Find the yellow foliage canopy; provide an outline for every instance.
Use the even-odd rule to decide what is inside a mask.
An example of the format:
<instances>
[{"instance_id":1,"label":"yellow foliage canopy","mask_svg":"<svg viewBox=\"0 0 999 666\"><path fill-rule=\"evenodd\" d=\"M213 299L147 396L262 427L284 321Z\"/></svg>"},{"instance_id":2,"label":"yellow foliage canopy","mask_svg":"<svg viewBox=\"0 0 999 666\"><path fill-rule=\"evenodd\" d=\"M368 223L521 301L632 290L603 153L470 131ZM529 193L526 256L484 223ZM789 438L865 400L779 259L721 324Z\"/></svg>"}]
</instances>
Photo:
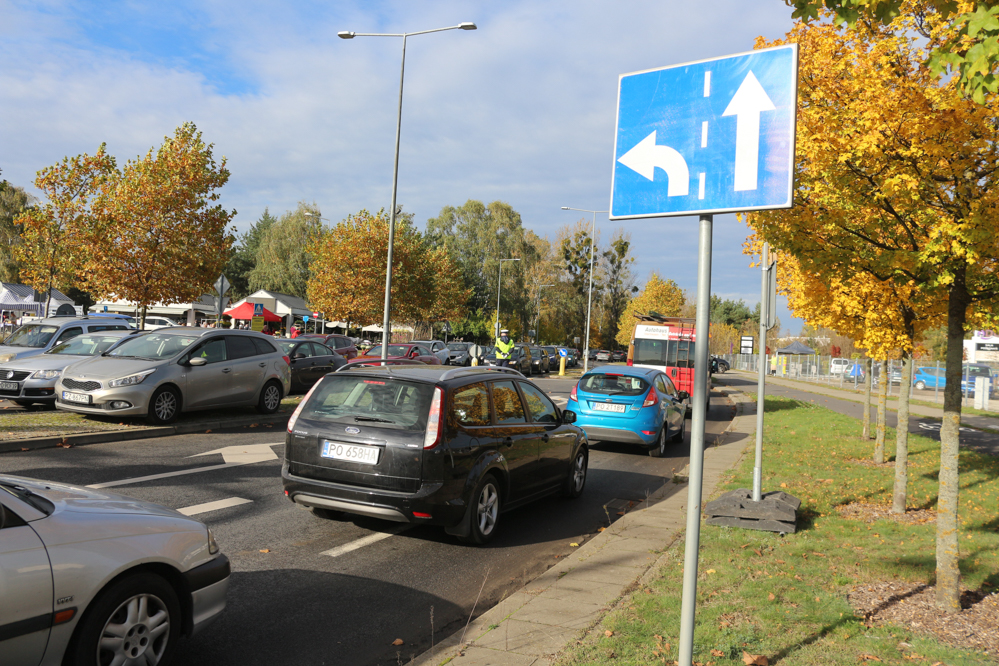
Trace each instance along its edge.
<instances>
[{"instance_id":1,"label":"yellow foliage canopy","mask_svg":"<svg viewBox=\"0 0 999 666\"><path fill-rule=\"evenodd\" d=\"M635 315L654 312L664 316L680 316L685 300L682 290L678 286L672 279L663 280L657 273L653 271L642 292L628 303L619 321L619 331L616 338L617 342L624 346L629 345L636 320Z\"/></svg>"}]
</instances>

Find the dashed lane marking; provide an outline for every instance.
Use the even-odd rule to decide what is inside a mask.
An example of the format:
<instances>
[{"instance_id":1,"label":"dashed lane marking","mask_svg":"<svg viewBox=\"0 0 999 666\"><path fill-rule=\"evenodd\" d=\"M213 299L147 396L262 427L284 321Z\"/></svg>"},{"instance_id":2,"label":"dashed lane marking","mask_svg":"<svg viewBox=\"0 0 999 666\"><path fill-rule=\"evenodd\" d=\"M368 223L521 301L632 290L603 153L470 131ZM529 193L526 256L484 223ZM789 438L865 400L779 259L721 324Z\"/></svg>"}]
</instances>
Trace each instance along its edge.
<instances>
[{"instance_id":1,"label":"dashed lane marking","mask_svg":"<svg viewBox=\"0 0 999 666\"><path fill-rule=\"evenodd\" d=\"M374 533L370 535L320 553L322 555L333 557L337 557L378 542L400 533L411 528L413 525L405 524L397 527L387 532Z\"/></svg>"},{"instance_id":2,"label":"dashed lane marking","mask_svg":"<svg viewBox=\"0 0 999 666\"><path fill-rule=\"evenodd\" d=\"M177 509L177 511L186 516L191 516L253 502L250 500L237 497L232 497L226 499L194 505Z\"/></svg>"}]
</instances>

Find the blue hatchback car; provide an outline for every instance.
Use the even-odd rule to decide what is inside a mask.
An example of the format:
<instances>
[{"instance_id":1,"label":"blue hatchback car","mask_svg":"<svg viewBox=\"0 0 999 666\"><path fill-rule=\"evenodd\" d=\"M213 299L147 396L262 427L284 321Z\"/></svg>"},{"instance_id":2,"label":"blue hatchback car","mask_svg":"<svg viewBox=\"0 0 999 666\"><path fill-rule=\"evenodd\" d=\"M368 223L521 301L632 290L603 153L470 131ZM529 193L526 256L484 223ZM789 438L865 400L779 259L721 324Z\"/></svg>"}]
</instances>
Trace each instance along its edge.
<instances>
[{"instance_id":1,"label":"blue hatchback car","mask_svg":"<svg viewBox=\"0 0 999 666\"><path fill-rule=\"evenodd\" d=\"M685 431L685 401L690 397L686 392L677 390L668 376L654 368L619 366L605 366L588 371L572 389L567 408L577 414L576 425L585 431L589 439L637 444L649 448L649 454L654 457L665 457L668 441L681 442Z\"/></svg>"}]
</instances>

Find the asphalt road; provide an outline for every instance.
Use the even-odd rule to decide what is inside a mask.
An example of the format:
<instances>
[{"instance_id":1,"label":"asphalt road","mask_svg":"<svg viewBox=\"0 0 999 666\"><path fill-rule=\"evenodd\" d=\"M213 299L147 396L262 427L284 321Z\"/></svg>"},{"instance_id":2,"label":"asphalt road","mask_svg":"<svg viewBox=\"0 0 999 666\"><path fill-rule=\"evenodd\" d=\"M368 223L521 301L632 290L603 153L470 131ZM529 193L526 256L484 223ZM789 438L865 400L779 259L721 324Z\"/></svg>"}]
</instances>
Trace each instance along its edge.
<instances>
[{"instance_id":1,"label":"asphalt road","mask_svg":"<svg viewBox=\"0 0 999 666\"><path fill-rule=\"evenodd\" d=\"M774 383L767 383L767 395L788 397L807 402L813 402L829 409L862 420L864 407L861 402L839 399ZM999 433L992 433L972 428L960 427L960 445L994 455L999 455ZM909 421L909 432L940 441L940 421L917 415L912 415ZM719 382L753 393L757 391L757 382L737 375L727 373L722 375L717 375ZM897 428L897 415L895 411L886 410L886 424L891 428ZM872 421L876 421L876 396L872 401Z\"/></svg>"},{"instance_id":2,"label":"asphalt road","mask_svg":"<svg viewBox=\"0 0 999 666\"><path fill-rule=\"evenodd\" d=\"M0 455L0 472L81 485L106 484L152 476L156 477L108 487L112 491L180 509L217 502L215 506L201 507L196 516L211 526L233 566L228 609L214 625L179 646L177 664L325 664L355 666L405 663L442 638L460 629L472 614L479 615L539 575L618 516L615 500L642 500L687 464L690 424L684 444L676 444L670 457L657 459L626 445L593 443L586 489L578 500L549 498L503 515L497 539L483 549L459 544L455 538L429 526L409 527L363 518L327 522L284 498L279 474L285 431L272 427L16 453ZM707 423L707 441L726 429L735 410L723 396L713 395ZM535 380L563 406L574 380L554 378ZM258 461L221 466L243 450Z\"/></svg>"}]
</instances>

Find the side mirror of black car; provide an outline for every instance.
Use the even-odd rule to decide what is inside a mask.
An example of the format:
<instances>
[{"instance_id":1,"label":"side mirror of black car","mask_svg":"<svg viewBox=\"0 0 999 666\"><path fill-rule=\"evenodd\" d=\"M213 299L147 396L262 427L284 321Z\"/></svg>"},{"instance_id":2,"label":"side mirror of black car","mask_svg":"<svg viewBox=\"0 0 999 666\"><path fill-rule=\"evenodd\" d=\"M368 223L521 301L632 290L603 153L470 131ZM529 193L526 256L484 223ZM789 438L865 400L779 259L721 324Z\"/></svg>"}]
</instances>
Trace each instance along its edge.
<instances>
[{"instance_id":1,"label":"side mirror of black car","mask_svg":"<svg viewBox=\"0 0 999 666\"><path fill-rule=\"evenodd\" d=\"M685 391L678 391L677 396L678 400L683 401L683 400L687 400L690 396L688 395L690 394Z\"/></svg>"},{"instance_id":2,"label":"side mirror of black car","mask_svg":"<svg viewBox=\"0 0 999 666\"><path fill-rule=\"evenodd\" d=\"M306 358L306 355L303 353L296 353L293 358L296 360Z\"/></svg>"},{"instance_id":3,"label":"side mirror of black car","mask_svg":"<svg viewBox=\"0 0 999 666\"><path fill-rule=\"evenodd\" d=\"M571 424L577 421L577 414L570 410L566 410L562 412L562 422L565 424Z\"/></svg>"}]
</instances>

